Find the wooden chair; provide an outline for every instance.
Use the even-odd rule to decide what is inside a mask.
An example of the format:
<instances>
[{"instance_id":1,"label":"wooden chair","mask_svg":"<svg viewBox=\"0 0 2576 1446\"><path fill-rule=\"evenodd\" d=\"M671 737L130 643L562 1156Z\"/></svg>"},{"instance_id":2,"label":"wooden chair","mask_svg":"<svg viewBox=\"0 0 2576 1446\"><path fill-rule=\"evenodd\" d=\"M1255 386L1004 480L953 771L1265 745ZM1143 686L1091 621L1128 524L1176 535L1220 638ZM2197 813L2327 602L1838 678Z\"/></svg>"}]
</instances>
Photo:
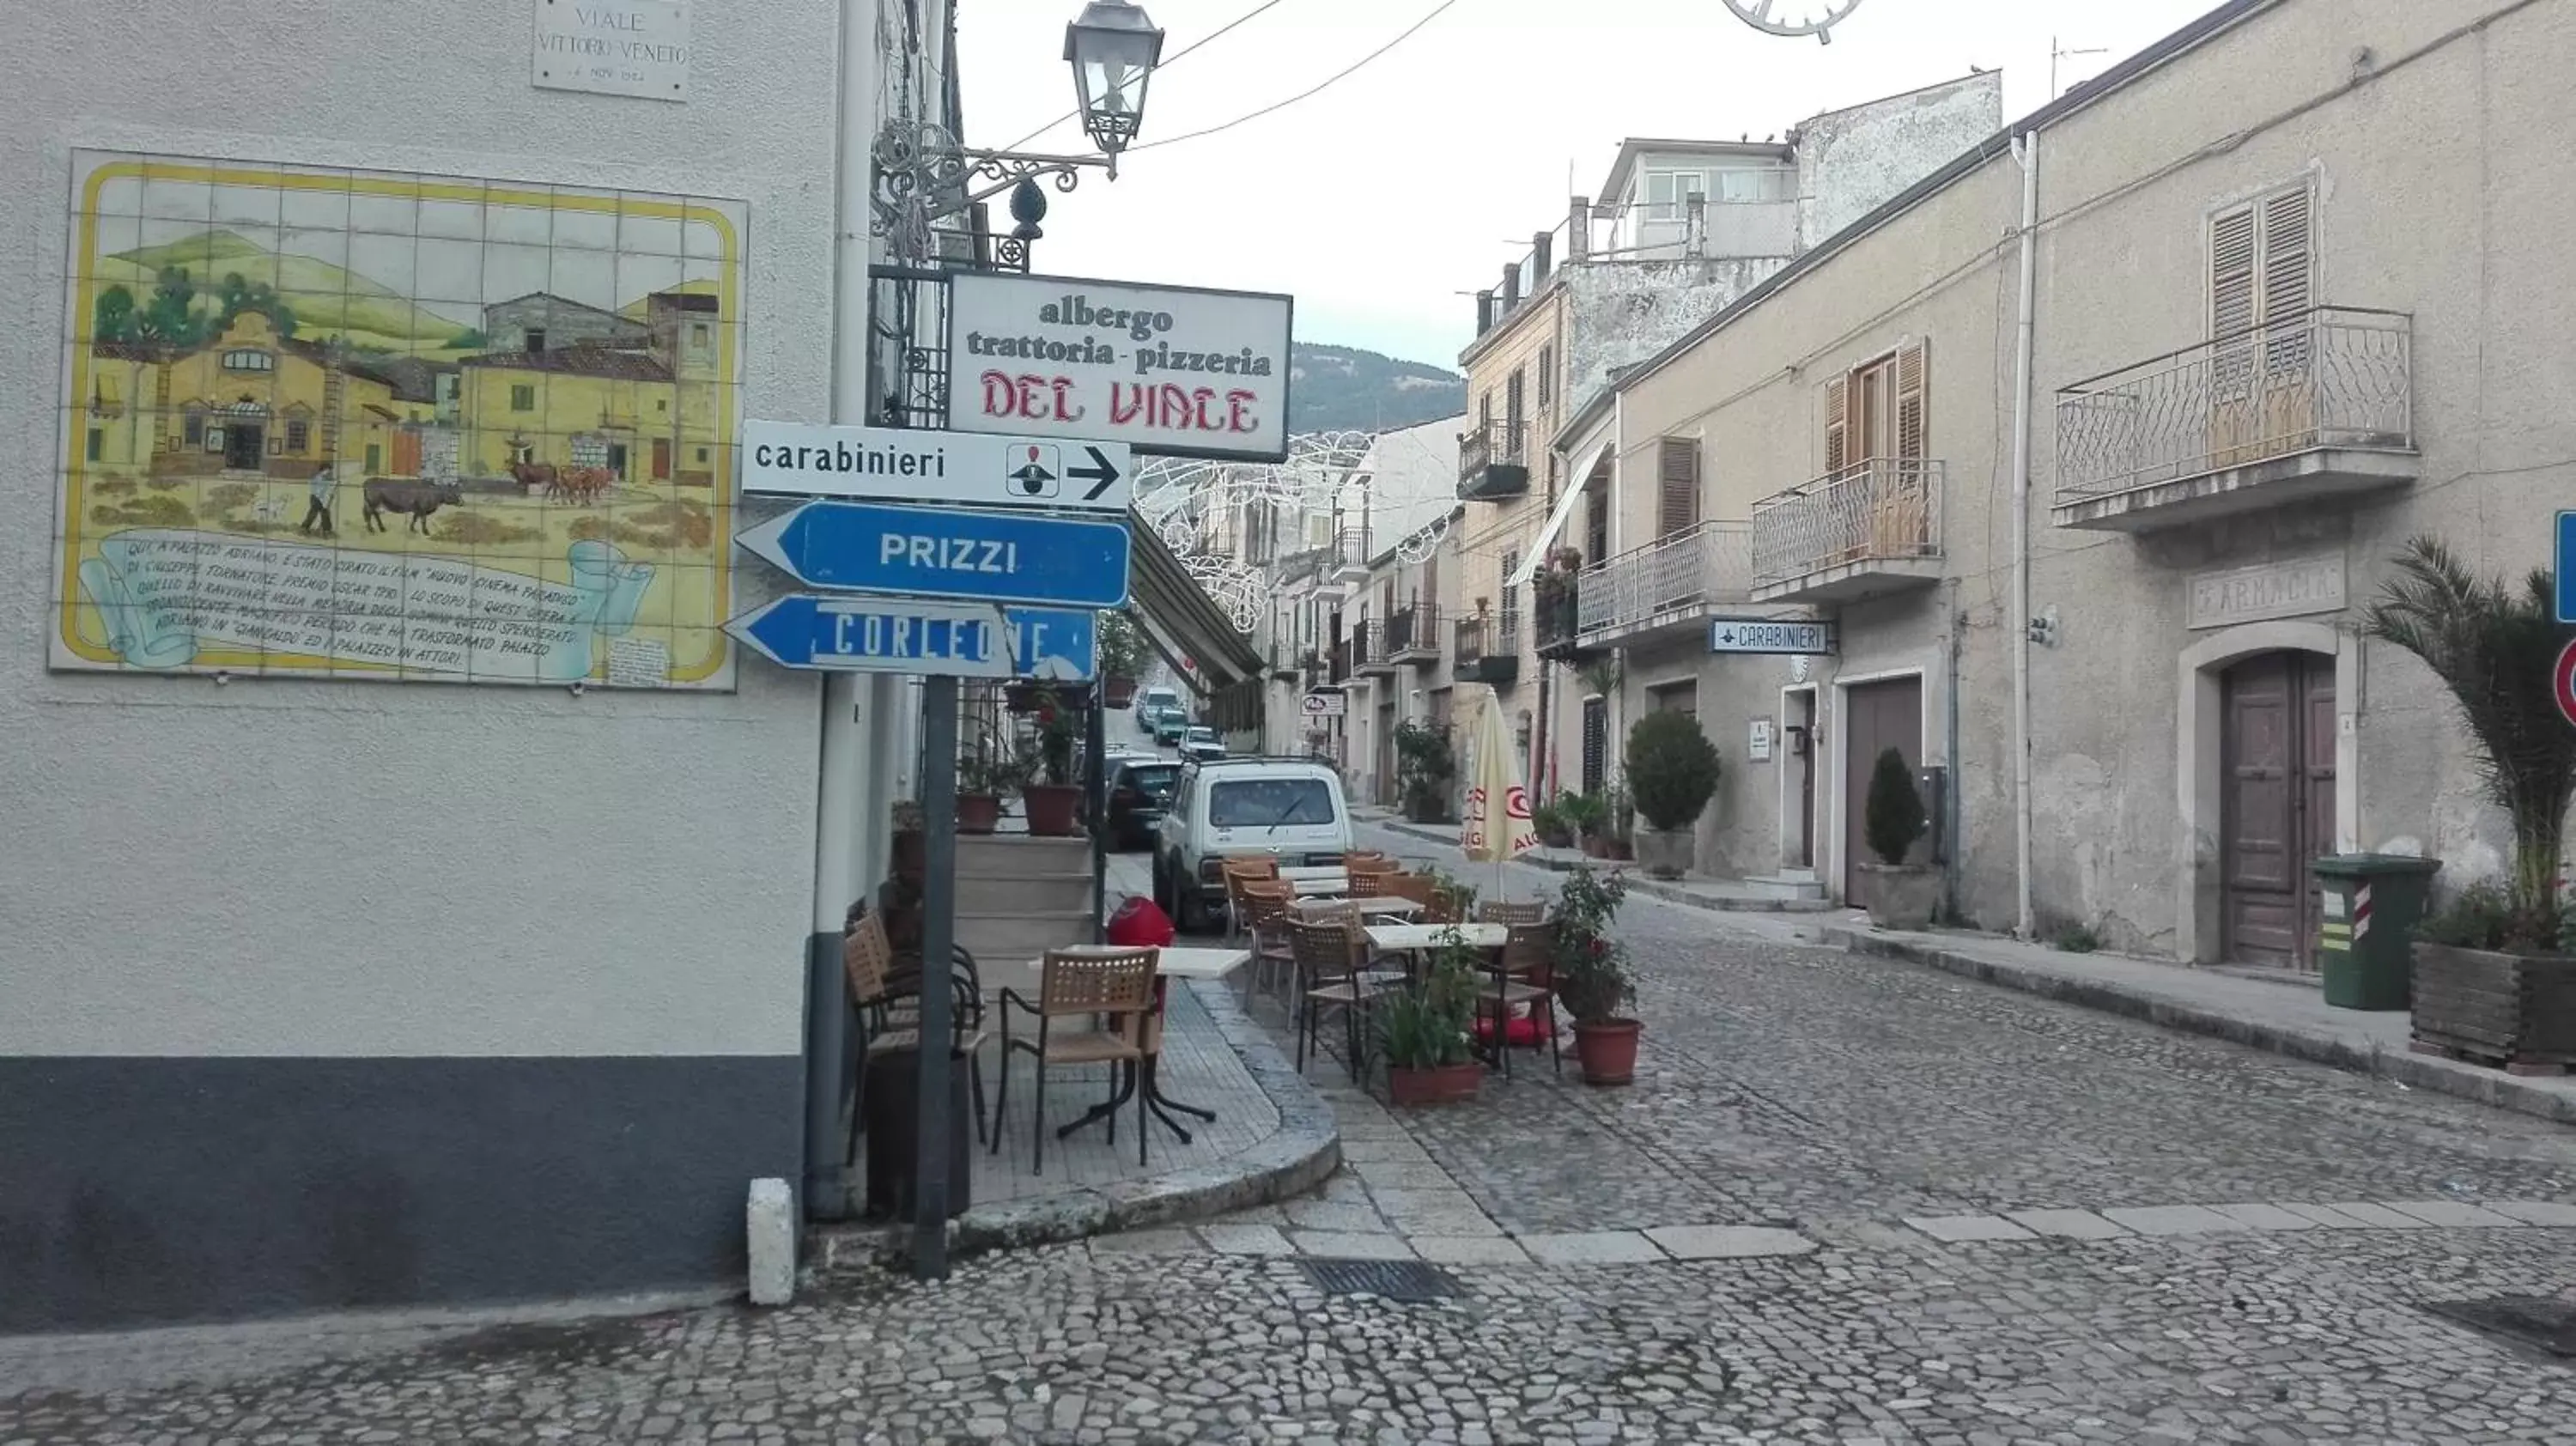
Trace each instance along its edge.
<instances>
[{"instance_id":1,"label":"wooden chair","mask_svg":"<svg viewBox=\"0 0 2576 1446\"><path fill-rule=\"evenodd\" d=\"M1510 1070L1512 1012L1525 1008L1533 1030L1545 1038L1557 1073L1561 1075L1561 1043L1553 1014L1554 995L1552 977L1556 930L1553 922L1512 922L1478 1004L1480 1021L1487 1021L1494 1053L1508 1079Z\"/></svg>"},{"instance_id":2,"label":"wooden chair","mask_svg":"<svg viewBox=\"0 0 2576 1446\"><path fill-rule=\"evenodd\" d=\"M1277 978L1283 1005L1291 998L1288 986L1294 982L1297 964L1287 927L1292 917L1293 888L1283 881L1246 881L1240 888L1252 941L1251 966L1247 976L1247 997L1258 998L1265 978Z\"/></svg>"},{"instance_id":3,"label":"wooden chair","mask_svg":"<svg viewBox=\"0 0 2576 1446\"><path fill-rule=\"evenodd\" d=\"M1047 951L1041 965L1040 998L1034 1005L1007 987L999 995L1002 1073L995 1106L991 1148L996 1154L1002 1145L1000 1124L1007 1109L1010 1057L1015 1051L1032 1055L1035 1063L1035 1089L1033 1174L1042 1173L1047 1071L1051 1065L1126 1065L1140 1073L1147 1050L1148 1017L1155 1008L1155 980L1159 951L1151 948L1116 953ZM1138 1110L1139 1165L1146 1163L1147 1135L1145 1090L1140 1076L1132 1090ZM1038 1030L1034 1038L1012 1036L1010 1022L1013 1008L1034 1016ZM1058 1021L1108 1015L1110 1028L1058 1031ZM1107 1122L1114 1143L1114 1111Z\"/></svg>"},{"instance_id":4,"label":"wooden chair","mask_svg":"<svg viewBox=\"0 0 2576 1446\"><path fill-rule=\"evenodd\" d=\"M1481 902L1475 910L1475 922L1513 924L1535 924L1544 922L1546 905L1540 901L1512 902L1496 900Z\"/></svg>"},{"instance_id":5,"label":"wooden chair","mask_svg":"<svg viewBox=\"0 0 2576 1446\"><path fill-rule=\"evenodd\" d=\"M1229 858L1220 861L1220 875L1225 891L1228 919L1228 938L1240 936L1246 912L1241 891L1245 883L1277 881L1278 865L1276 858L1265 856L1256 858Z\"/></svg>"},{"instance_id":6,"label":"wooden chair","mask_svg":"<svg viewBox=\"0 0 2576 1446\"><path fill-rule=\"evenodd\" d=\"M1377 891L1383 896L1407 899L1422 906L1421 912L1414 916L1414 922L1429 924L1457 922L1453 901L1441 888L1438 880L1426 875L1400 873L1383 878Z\"/></svg>"},{"instance_id":7,"label":"wooden chair","mask_svg":"<svg viewBox=\"0 0 2576 1446\"><path fill-rule=\"evenodd\" d=\"M858 1040L857 1054L864 1079L864 1061L871 1052L916 1048L919 1035L918 1010L922 973L918 956L900 956L892 949L882 913L870 911L857 915L845 928L844 967ZM979 976L971 954L956 948L951 977L951 1047L967 1056L976 1139L985 1140L985 1096L980 1067L980 1050L986 1039ZM853 1102L849 1136L853 1153L862 1117Z\"/></svg>"},{"instance_id":8,"label":"wooden chair","mask_svg":"<svg viewBox=\"0 0 2576 1446\"><path fill-rule=\"evenodd\" d=\"M1318 1021L1326 1009L1341 1008L1348 1024L1348 1067L1354 1081L1365 1082L1363 1015L1382 988L1360 972L1360 938L1348 922L1314 923L1292 920L1288 925L1299 983L1296 1065L1302 1075L1309 1047L1319 1045Z\"/></svg>"},{"instance_id":9,"label":"wooden chair","mask_svg":"<svg viewBox=\"0 0 2576 1446\"><path fill-rule=\"evenodd\" d=\"M1384 882L1402 872L1390 861L1380 863L1362 862L1346 863L1345 868L1349 896L1354 898L1375 897L1385 894Z\"/></svg>"},{"instance_id":10,"label":"wooden chair","mask_svg":"<svg viewBox=\"0 0 2576 1446\"><path fill-rule=\"evenodd\" d=\"M1376 850L1354 850L1343 855L1343 867L1347 870L1356 867L1372 867L1376 866L1397 867L1396 860L1391 856Z\"/></svg>"}]
</instances>

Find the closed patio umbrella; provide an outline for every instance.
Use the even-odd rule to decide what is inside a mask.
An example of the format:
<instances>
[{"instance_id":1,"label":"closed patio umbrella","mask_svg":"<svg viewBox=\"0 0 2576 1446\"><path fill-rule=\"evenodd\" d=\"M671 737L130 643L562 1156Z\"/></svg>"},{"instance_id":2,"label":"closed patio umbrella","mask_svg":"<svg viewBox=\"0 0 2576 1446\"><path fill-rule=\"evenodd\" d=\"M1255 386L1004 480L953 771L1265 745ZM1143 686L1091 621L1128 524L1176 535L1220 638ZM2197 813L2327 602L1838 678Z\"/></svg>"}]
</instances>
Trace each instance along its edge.
<instances>
[{"instance_id":1,"label":"closed patio umbrella","mask_svg":"<svg viewBox=\"0 0 2576 1446\"><path fill-rule=\"evenodd\" d=\"M1502 892L1502 863L1538 847L1527 791L1498 694L1488 687L1482 705L1476 710L1467 741L1467 789L1460 843L1467 860L1495 864L1497 898Z\"/></svg>"}]
</instances>

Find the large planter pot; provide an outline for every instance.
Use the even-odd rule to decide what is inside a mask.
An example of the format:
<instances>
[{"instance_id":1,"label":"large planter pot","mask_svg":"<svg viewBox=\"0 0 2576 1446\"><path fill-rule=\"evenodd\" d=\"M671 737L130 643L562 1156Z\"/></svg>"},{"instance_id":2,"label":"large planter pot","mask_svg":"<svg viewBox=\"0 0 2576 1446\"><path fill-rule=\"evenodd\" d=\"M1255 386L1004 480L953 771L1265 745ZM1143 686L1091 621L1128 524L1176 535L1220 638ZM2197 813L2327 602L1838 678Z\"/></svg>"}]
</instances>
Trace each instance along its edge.
<instances>
[{"instance_id":1,"label":"large planter pot","mask_svg":"<svg viewBox=\"0 0 2576 1446\"><path fill-rule=\"evenodd\" d=\"M1691 829L1668 830L1648 828L1639 831L1635 840L1637 861L1651 877L1676 881L1689 872L1695 862L1695 836Z\"/></svg>"},{"instance_id":2,"label":"large planter pot","mask_svg":"<svg viewBox=\"0 0 2576 1446\"><path fill-rule=\"evenodd\" d=\"M1636 856L1633 844L1630 840L1613 838L1604 841L1604 852L1602 856L1606 861L1619 862L1633 861Z\"/></svg>"},{"instance_id":3,"label":"large planter pot","mask_svg":"<svg viewBox=\"0 0 2576 1446\"><path fill-rule=\"evenodd\" d=\"M988 835L994 832L1002 813L1002 803L997 795L959 792L955 797L958 830L961 834Z\"/></svg>"},{"instance_id":4,"label":"large planter pot","mask_svg":"<svg viewBox=\"0 0 2576 1446\"><path fill-rule=\"evenodd\" d=\"M1082 793L1080 786L1029 784L1023 787L1022 794L1029 833L1035 836L1062 837L1080 833L1078 816Z\"/></svg>"},{"instance_id":5,"label":"large planter pot","mask_svg":"<svg viewBox=\"0 0 2576 1446\"><path fill-rule=\"evenodd\" d=\"M1587 833L1581 839L1582 852L1588 857L1595 859L1608 859L1608 841L1599 835Z\"/></svg>"},{"instance_id":6,"label":"large planter pot","mask_svg":"<svg viewBox=\"0 0 2576 1446\"><path fill-rule=\"evenodd\" d=\"M2515 954L2419 942L2413 944L2412 1027L2414 1046L2418 1051L2464 1055L2493 1062L2516 1074L2554 1074L2576 1065L2576 956Z\"/></svg>"},{"instance_id":7,"label":"large planter pot","mask_svg":"<svg viewBox=\"0 0 2576 1446\"><path fill-rule=\"evenodd\" d=\"M1874 925L1884 929L1913 931L1928 927L1940 904L1941 879L1937 869L1912 865L1892 866L1864 861L1859 864L1861 903L1867 910Z\"/></svg>"},{"instance_id":8,"label":"large planter pot","mask_svg":"<svg viewBox=\"0 0 2576 1446\"><path fill-rule=\"evenodd\" d=\"M1577 1023L1574 1027L1576 1051L1587 1084L1606 1086L1625 1085L1632 1082L1642 1026L1641 1022L1633 1019L1612 1019L1593 1023Z\"/></svg>"},{"instance_id":9,"label":"large planter pot","mask_svg":"<svg viewBox=\"0 0 2576 1446\"><path fill-rule=\"evenodd\" d=\"M1401 1068L1390 1066L1388 1070L1390 1102L1399 1107L1454 1103L1472 1100L1477 1096L1483 1071L1482 1065L1471 1061L1463 1064L1425 1068Z\"/></svg>"},{"instance_id":10,"label":"large planter pot","mask_svg":"<svg viewBox=\"0 0 2576 1446\"><path fill-rule=\"evenodd\" d=\"M1132 706L1138 684L1136 678L1111 676L1102 679L1100 685L1102 706L1112 709L1124 709Z\"/></svg>"},{"instance_id":11,"label":"large planter pot","mask_svg":"<svg viewBox=\"0 0 2576 1446\"><path fill-rule=\"evenodd\" d=\"M893 839L891 872L910 878L920 878L926 867L926 833L918 829L906 829L895 832Z\"/></svg>"},{"instance_id":12,"label":"large planter pot","mask_svg":"<svg viewBox=\"0 0 2576 1446\"><path fill-rule=\"evenodd\" d=\"M1538 832L1542 842L1547 847L1564 848L1573 846L1575 840L1571 830L1562 826L1543 828Z\"/></svg>"}]
</instances>

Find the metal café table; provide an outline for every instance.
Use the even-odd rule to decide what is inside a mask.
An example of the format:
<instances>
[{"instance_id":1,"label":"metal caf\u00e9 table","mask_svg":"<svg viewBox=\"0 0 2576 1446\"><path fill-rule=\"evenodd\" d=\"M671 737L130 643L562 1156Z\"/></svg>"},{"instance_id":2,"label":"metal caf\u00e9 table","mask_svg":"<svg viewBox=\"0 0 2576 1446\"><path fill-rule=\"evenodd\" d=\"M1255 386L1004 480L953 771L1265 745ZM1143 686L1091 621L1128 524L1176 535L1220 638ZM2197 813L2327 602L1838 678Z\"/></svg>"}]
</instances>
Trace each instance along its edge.
<instances>
[{"instance_id":1,"label":"metal caf\u00e9 table","mask_svg":"<svg viewBox=\"0 0 2576 1446\"><path fill-rule=\"evenodd\" d=\"M1278 870L1278 878L1289 884L1298 896L1325 896L1345 894L1349 888L1347 872L1339 867L1316 866L1312 867L1283 867Z\"/></svg>"},{"instance_id":2,"label":"metal caf\u00e9 table","mask_svg":"<svg viewBox=\"0 0 2576 1446\"><path fill-rule=\"evenodd\" d=\"M1221 979L1250 960L1249 950L1225 947L1211 948L1168 947L1157 950L1155 1013L1143 1026L1149 1048L1141 1067L1110 1101L1094 1108L1079 1119L1058 1129L1060 1140L1076 1130L1105 1119L1129 1100L1140 1079L1146 1105L1184 1145L1191 1142L1191 1132L1172 1116L1174 1110L1213 1123L1216 1112L1167 1097L1158 1090L1157 1069L1167 985L1171 979ZM1074 956L1133 953L1131 948L1103 945L1078 945L1055 950L1057 954ZM1042 975L1043 959L1033 962Z\"/></svg>"},{"instance_id":3,"label":"metal caf\u00e9 table","mask_svg":"<svg viewBox=\"0 0 2576 1446\"><path fill-rule=\"evenodd\" d=\"M1392 896L1349 898L1318 896L1293 900L1290 909L1303 919L1314 920L1354 914L1364 917L1408 918L1422 911L1424 905L1416 900Z\"/></svg>"}]
</instances>

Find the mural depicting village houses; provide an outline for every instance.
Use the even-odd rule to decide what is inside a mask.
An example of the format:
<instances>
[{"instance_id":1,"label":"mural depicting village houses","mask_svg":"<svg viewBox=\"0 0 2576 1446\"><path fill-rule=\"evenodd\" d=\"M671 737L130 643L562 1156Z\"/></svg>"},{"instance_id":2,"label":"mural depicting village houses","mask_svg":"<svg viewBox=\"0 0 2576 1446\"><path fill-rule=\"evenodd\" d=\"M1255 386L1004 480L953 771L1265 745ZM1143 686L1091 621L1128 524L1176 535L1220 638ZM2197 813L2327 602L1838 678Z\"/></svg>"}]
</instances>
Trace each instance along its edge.
<instances>
[{"instance_id":1,"label":"mural depicting village houses","mask_svg":"<svg viewBox=\"0 0 2576 1446\"><path fill-rule=\"evenodd\" d=\"M405 176L85 154L79 169L62 510L63 617L53 652L58 666L505 682L727 687L732 427L741 216L717 202Z\"/></svg>"}]
</instances>

